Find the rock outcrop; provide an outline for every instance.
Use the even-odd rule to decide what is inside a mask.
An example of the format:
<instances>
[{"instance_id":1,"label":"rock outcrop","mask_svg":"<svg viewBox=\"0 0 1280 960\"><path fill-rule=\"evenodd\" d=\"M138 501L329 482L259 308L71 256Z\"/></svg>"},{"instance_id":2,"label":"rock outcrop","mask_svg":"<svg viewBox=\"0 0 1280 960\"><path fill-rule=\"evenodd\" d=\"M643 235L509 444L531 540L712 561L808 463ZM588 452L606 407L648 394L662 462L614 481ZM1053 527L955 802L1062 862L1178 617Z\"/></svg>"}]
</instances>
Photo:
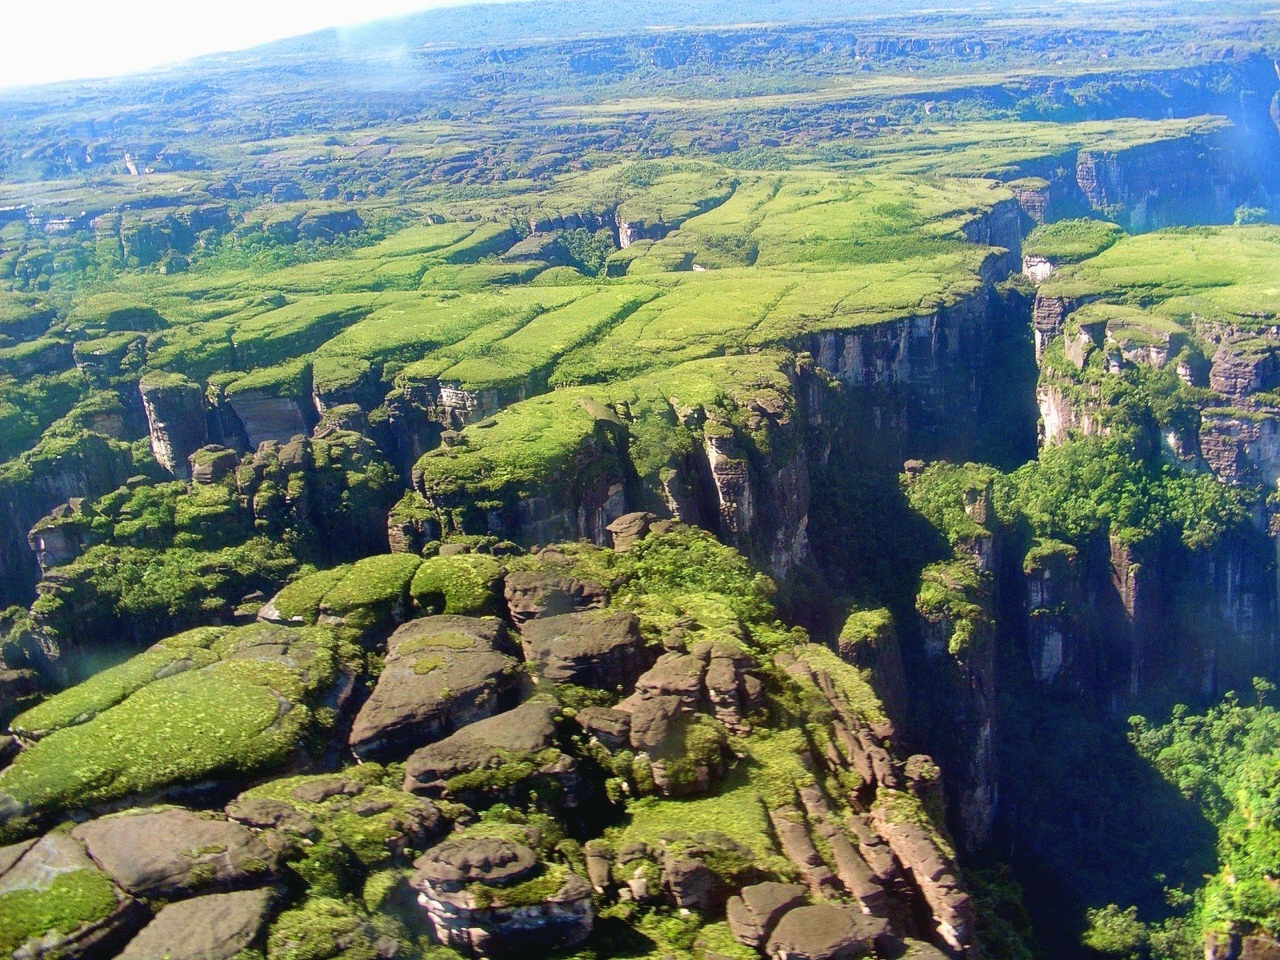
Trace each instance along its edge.
<instances>
[{"instance_id":1,"label":"rock outcrop","mask_svg":"<svg viewBox=\"0 0 1280 960\"><path fill-rule=\"evenodd\" d=\"M355 719L349 738L350 746L359 757L372 758L403 757L413 750L515 705L519 688L517 660L508 655L505 628L500 621L448 616L438 616L413 620L398 628L388 641L386 661L375 688Z\"/></svg>"},{"instance_id":2,"label":"rock outcrop","mask_svg":"<svg viewBox=\"0 0 1280 960\"><path fill-rule=\"evenodd\" d=\"M189 459L208 439L203 394L199 386L180 376L143 376L139 386L144 410L147 418L152 453L163 468L180 479L189 479L191 475Z\"/></svg>"},{"instance_id":3,"label":"rock outcrop","mask_svg":"<svg viewBox=\"0 0 1280 960\"><path fill-rule=\"evenodd\" d=\"M572 947L586 939L595 925L591 889L585 880L560 868L540 864L532 849L511 840L478 837L445 841L422 856L415 864L417 870L412 883L440 941L477 956L507 956Z\"/></svg>"},{"instance_id":4,"label":"rock outcrop","mask_svg":"<svg viewBox=\"0 0 1280 960\"><path fill-rule=\"evenodd\" d=\"M245 826L178 808L136 810L92 820L73 829L72 836L83 844L91 858L127 892L146 899L171 899L214 890L225 890L263 883L275 873L278 855Z\"/></svg>"},{"instance_id":5,"label":"rock outcrop","mask_svg":"<svg viewBox=\"0 0 1280 960\"><path fill-rule=\"evenodd\" d=\"M405 764L404 790L433 797L462 796L474 803L486 804L554 783L554 790L543 789L542 794L558 797L558 803L565 807L576 806L579 784L577 762L559 749L557 725L558 712L553 704L536 699L509 711L472 724L445 739L414 752Z\"/></svg>"},{"instance_id":6,"label":"rock outcrop","mask_svg":"<svg viewBox=\"0 0 1280 960\"><path fill-rule=\"evenodd\" d=\"M521 629L521 640L526 660L537 674L548 681L607 690L629 691L641 673L652 664L654 657L647 649L639 631L639 621L633 614L592 611L531 619Z\"/></svg>"},{"instance_id":7,"label":"rock outcrop","mask_svg":"<svg viewBox=\"0 0 1280 960\"><path fill-rule=\"evenodd\" d=\"M161 957L171 960L232 960L259 938L269 920L275 895L270 889L259 889L201 896L164 906L141 932L135 936L118 956L118 960L154 960Z\"/></svg>"}]
</instances>

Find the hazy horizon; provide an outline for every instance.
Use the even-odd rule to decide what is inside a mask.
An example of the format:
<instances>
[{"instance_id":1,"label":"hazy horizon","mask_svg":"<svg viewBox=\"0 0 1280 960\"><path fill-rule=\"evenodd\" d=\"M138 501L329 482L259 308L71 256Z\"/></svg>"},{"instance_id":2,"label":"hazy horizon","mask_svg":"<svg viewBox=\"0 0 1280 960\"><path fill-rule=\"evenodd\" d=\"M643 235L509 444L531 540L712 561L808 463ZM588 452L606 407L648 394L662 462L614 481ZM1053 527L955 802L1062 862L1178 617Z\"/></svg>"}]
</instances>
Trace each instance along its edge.
<instances>
[{"instance_id":1,"label":"hazy horizon","mask_svg":"<svg viewBox=\"0 0 1280 960\"><path fill-rule=\"evenodd\" d=\"M175 8L151 3L128 9L81 0L73 0L55 7L22 5L6 13L6 56L0 59L0 90L42 84L120 76L180 63L200 56L233 51L333 27L346 27L441 7L513 0L369 0L357 5L330 0L318 0L304 5L267 0L223 0L214 18L212 11L186 7L187 14L175 16Z\"/></svg>"}]
</instances>

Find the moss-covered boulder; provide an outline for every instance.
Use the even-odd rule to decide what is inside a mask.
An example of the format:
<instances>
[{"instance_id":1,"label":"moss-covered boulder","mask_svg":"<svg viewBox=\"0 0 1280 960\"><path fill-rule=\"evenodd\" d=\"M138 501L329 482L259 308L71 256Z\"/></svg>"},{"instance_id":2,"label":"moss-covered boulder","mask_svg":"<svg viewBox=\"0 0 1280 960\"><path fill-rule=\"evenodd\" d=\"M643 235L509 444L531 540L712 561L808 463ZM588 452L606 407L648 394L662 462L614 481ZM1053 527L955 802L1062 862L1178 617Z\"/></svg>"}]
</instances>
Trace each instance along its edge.
<instances>
[{"instance_id":1,"label":"moss-covered boulder","mask_svg":"<svg viewBox=\"0 0 1280 960\"><path fill-rule=\"evenodd\" d=\"M0 773L0 828L20 831L26 818L118 802L135 796L161 794L207 782L253 776L296 758L309 740L325 733L352 689L360 657L331 627L291 628L260 624L226 631L194 631L179 642L191 648L192 667L170 675L152 663L132 674L125 670L87 692L76 686L40 705L43 736Z\"/></svg>"},{"instance_id":2,"label":"moss-covered boulder","mask_svg":"<svg viewBox=\"0 0 1280 960\"><path fill-rule=\"evenodd\" d=\"M448 616L415 619L396 630L388 640L387 655L376 686L354 721L348 740L355 754L364 758L401 758L416 748L438 740L463 727L515 705L519 696L519 663L505 652L509 648L504 625L499 620Z\"/></svg>"},{"instance_id":3,"label":"moss-covered boulder","mask_svg":"<svg viewBox=\"0 0 1280 960\"><path fill-rule=\"evenodd\" d=\"M557 732L558 708L551 701L533 700L507 712L467 726L447 738L416 751L405 764L405 790L430 796L455 796L480 806L500 800L519 802L535 790L544 802L562 801L571 806L575 801L580 779L575 761L559 749Z\"/></svg>"},{"instance_id":4,"label":"moss-covered boulder","mask_svg":"<svg viewBox=\"0 0 1280 960\"><path fill-rule=\"evenodd\" d=\"M494 558L481 554L461 554L435 557L425 560L417 571L410 587L411 594L418 607L428 614L455 614L469 616L495 615L499 613L499 594L503 570Z\"/></svg>"},{"instance_id":5,"label":"moss-covered boulder","mask_svg":"<svg viewBox=\"0 0 1280 960\"><path fill-rule=\"evenodd\" d=\"M511 839L492 837L465 837L446 841L428 852L415 863L417 871L411 883L420 891L419 898L441 942L476 956L507 956L565 948L580 943L590 935L594 924L594 907L588 882L559 865L541 863L532 849Z\"/></svg>"},{"instance_id":6,"label":"moss-covered boulder","mask_svg":"<svg viewBox=\"0 0 1280 960\"><path fill-rule=\"evenodd\" d=\"M0 955L8 957L23 949L26 956L59 956L72 960L108 954L147 921L147 907L125 893L88 856L81 845L65 833L56 832L34 840L0 848L0 940Z\"/></svg>"},{"instance_id":7,"label":"moss-covered boulder","mask_svg":"<svg viewBox=\"0 0 1280 960\"><path fill-rule=\"evenodd\" d=\"M407 616L409 586L421 562L419 558L403 555L388 554L357 561L320 601L319 612L322 618L338 620L363 631L402 622Z\"/></svg>"},{"instance_id":8,"label":"moss-covered boulder","mask_svg":"<svg viewBox=\"0 0 1280 960\"><path fill-rule=\"evenodd\" d=\"M342 773L285 778L260 785L240 795L226 807L231 819L256 828L276 831L291 843L287 857L291 869L300 876L314 893L337 896L358 889L362 881L379 871L407 867L417 853L435 841L449 824L432 802L384 785L378 780L383 770L376 764L365 764Z\"/></svg>"}]
</instances>

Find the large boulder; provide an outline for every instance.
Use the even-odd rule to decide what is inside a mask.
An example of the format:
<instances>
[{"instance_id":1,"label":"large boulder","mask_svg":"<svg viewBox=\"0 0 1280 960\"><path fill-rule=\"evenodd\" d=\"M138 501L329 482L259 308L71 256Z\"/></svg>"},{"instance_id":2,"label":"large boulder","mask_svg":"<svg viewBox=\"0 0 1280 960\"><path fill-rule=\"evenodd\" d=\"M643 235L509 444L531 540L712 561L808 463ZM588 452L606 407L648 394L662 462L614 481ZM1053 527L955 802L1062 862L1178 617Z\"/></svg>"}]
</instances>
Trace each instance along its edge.
<instances>
[{"instance_id":1,"label":"large boulder","mask_svg":"<svg viewBox=\"0 0 1280 960\"><path fill-rule=\"evenodd\" d=\"M891 939L886 920L866 916L856 907L831 902L796 908L786 912L778 922L765 947L765 953L772 960L857 960L875 951L877 943Z\"/></svg>"},{"instance_id":2,"label":"large boulder","mask_svg":"<svg viewBox=\"0 0 1280 960\"><path fill-rule=\"evenodd\" d=\"M518 698L520 672L518 661L504 653L506 634L501 621L440 615L411 621L398 629L389 640L385 665L373 692L356 717L348 742L360 758L401 758L415 748L440 739L465 726L513 706Z\"/></svg>"},{"instance_id":3,"label":"large boulder","mask_svg":"<svg viewBox=\"0 0 1280 960\"><path fill-rule=\"evenodd\" d=\"M478 956L495 957L563 949L580 943L590 935L594 924L594 909L590 884L561 866L540 863L532 849L513 840L488 837L464 837L448 840L427 852L415 864L417 871L411 882L440 942Z\"/></svg>"},{"instance_id":4,"label":"large boulder","mask_svg":"<svg viewBox=\"0 0 1280 960\"><path fill-rule=\"evenodd\" d=\"M404 789L411 792L433 796L487 794L494 798L533 778L556 781L562 789L561 798L570 803L573 799L578 779L576 763L558 749L556 725L557 710L554 704L537 700L464 728L446 739L416 751L406 762Z\"/></svg>"},{"instance_id":5,"label":"large boulder","mask_svg":"<svg viewBox=\"0 0 1280 960\"><path fill-rule=\"evenodd\" d=\"M806 892L804 886L771 881L744 887L738 895L730 898L726 905L726 919L734 939L742 945L757 949L763 946L780 918L788 911L803 904L806 898Z\"/></svg>"},{"instance_id":6,"label":"large boulder","mask_svg":"<svg viewBox=\"0 0 1280 960\"><path fill-rule=\"evenodd\" d=\"M261 889L207 895L167 905L128 945L116 960L231 960L258 939L271 913L273 890Z\"/></svg>"},{"instance_id":7,"label":"large boulder","mask_svg":"<svg viewBox=\"0 0 1280 960\"><path fill-rule=\"evenodd\" d=\"M133 810L90 821L73 829L72 836L84 844L90 856L126 890L136 896L154 899L180 899L198 892L261 885L277 870L277 853L244 825L179 808Z\"/></svg>"},{"instance_id":8,"label":"large boulder","mask_svg":"<svg viewBox=\"0 0 1280 960\"><path fill-rule=\"evenodd\" d=\"M146 922L148 913L144 904L125 893L88 858L83 847L66 833L60 832L0 849L0 956L59 957L75 960L108 954Z\"/></svg>"},{"instance_id":9,"label":"large boulder","mask_svg":"<svg viewBox=\"0 0 1280 960\"><path fill-rule=\"evenodd\" d=\"M525 623L521 631L521 640L526 659L543 678L553 682L607 690L628 690L654 661L640 634L638 620L634 614L622 612L590 611L538 618Z\"/></svg>"},{"instance_id":10,"label":"large boulder","mask_svg":"<svg viewBox=\"0 0 1280 960\"><path fill-rule=\"evenodd\" d=\"M605 606L608 601L607 591L600 584L572 577L536 571L509 572L504 583L504 593L512 622L519 628L528 621L539 617L560 615L586 609L595 609Z\"/></svg>"}]
</instances>

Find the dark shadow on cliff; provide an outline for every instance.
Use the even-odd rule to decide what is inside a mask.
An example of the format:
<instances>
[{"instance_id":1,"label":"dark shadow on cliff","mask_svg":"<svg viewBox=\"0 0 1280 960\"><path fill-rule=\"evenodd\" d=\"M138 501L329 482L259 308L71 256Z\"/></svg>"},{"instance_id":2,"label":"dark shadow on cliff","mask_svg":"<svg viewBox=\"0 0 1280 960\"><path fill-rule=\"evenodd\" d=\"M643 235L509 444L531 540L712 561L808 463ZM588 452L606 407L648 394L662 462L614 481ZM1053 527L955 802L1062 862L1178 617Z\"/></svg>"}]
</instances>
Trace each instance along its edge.
<instances>
[{"instance_id":1,"label":"dark shadow on cliff","mask_svg":"<svg viewBox=\"0 0 1280 960\"><path fill-rule=\"evenodd\" d=\"M1014 866L1041 950L1050 959L1097 957L1080 943L1090 908L1137 906L1140 920L1157 923L1171 915L1164 890L1181 887L1188 892L1202 885L1204 876L1216 870L1216 832L1197 807L1157 774L1127 740L1127 713L1102 697L1092 699L1087 691L1053 693L1034 683L1021 648L1006 638L1001 651L1001 695L998 712L1000 796L994 854Z\"/></svg>"}]
</instances>

